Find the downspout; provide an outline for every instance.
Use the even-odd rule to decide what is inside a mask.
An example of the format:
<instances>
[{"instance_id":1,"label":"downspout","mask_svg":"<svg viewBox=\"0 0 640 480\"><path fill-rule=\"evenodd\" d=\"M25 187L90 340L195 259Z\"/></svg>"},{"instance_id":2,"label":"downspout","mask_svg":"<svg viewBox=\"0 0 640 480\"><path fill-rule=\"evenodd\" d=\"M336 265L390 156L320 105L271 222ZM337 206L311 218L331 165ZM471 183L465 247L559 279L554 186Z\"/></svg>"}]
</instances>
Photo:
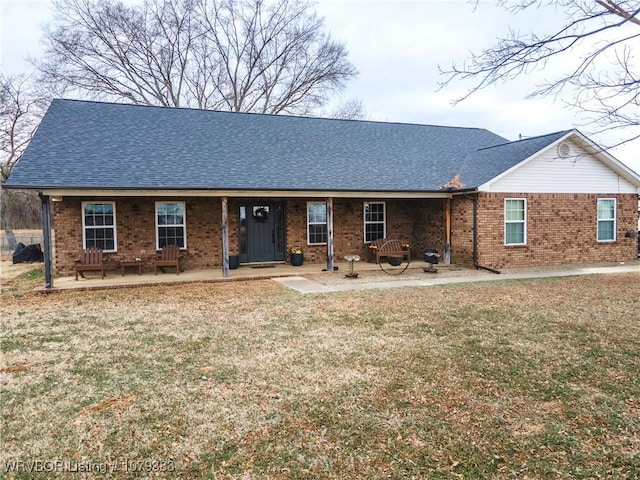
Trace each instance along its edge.
<instances>
[{"instance_id":1,"label":"downspout","mask_svg":"<svg viewBox=\"0 0 640 480\"><path fill-rule=\"evenodd\" d=\"M473 265L475 269L481 269L489 271L496 274L500 274L500 271L489 267L483 266L478 263L478 226L477 215L478 217L477 209L477 196L471 196L466 193L462 193L464 197L471 200L473 204Z\"/></svg>"},{"instance_id":2,"label":"downspout","mask_svg":"<svg viewBox=\"0 0 640 480\"><path fill-rule=\"evenodd\" d=\"M42 225L43 233L43 249L44 259L45 289L49 289L53 288L52 262L51 261L52 254L51 243L51 225L50 221L51 217L51 202L50 197L42 194L42 192L38 192L41 202Z\"/></svg>"}]
</instances>

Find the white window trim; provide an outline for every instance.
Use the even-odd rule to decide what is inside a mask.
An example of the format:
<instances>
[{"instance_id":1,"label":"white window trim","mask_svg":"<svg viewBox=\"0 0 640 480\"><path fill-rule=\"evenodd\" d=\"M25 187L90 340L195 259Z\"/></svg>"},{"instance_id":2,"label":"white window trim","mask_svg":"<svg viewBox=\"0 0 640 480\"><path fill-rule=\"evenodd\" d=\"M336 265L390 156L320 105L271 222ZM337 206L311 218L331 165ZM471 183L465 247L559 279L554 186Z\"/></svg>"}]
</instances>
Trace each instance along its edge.
<instances>
[{"instance_id":1,"label":"white window trim","mask_svg":"<svg viewBox=\"0 0 640 480\"><path fill-rule=\"evenodd\" d=\"M528 216L527 199L519 197L521 198L506 198L505 197L503 207L504 233L504 246L526 246L527 244ZM524 201L524 220L506 220L506 207L507 201ZM523 238L523 243L507 243L507 223L523 223L524 227Z\"/></svg>"},{"instance_id":2,"label":"white window trim","mask_svg":"<svg viewBox=\"0 0 640 480\"><path fill-rule=\"evenodd\" d=\"M375 222L367 221L366 216L366 209L367 205L378 204L383 204L383 237L381 238L386 238L386 223L387 213L386 202L382 201L371 201L369 202L363 202L363 239L365 244L369 244L373 242L371 240L367 240L366 235L366 228L367 224L378 224L381 222Z\"/></svg>"},{"instance_id":3,"label":"white window trim","mask_svg":"<svg viewBox=\"0 0 640 480\"><path fill-rule=\"evenodd\" d=\"M114 236L114 250L103 250L103 252L108 253L113 253L117 252L117 228L116 205L116 201L82 201L81 204L82 228L82 241L83 249L87 249L86 238L86 229L89 228L91 229L96 228L113 228ZM85 221L85 206L93 204L108 204L112 205L113 209L113 226L86 226Z\"/></svg>"},{"instance_id":4,"label":"white window trim","mask_svg":"<svg viewBox=\"0 0 640 480\"><path fill-rule=\"evenodd\" d=\"M310 201L307 204L307 245L326 245L328 242L310 243L310 225L325 225L327 232L328 236L328 221L322 222L311 222L309 218L309 205L324 205L325 209L325 217L326 219L327 209L326 202Z\"/></svg>"},{"instance_id":5,"label":"white window trim","mask_svg":"<svg viewBox=\"0 0 640 480\"><path fill-rule=\"evenodd\" d=\"M181 201L156 201L155 204L155 213L154 217L155 229L155 244L157 252L162 249L159 246L159 238L158 229L160 225L158 225L158 204L181 204L183 211L183 223L181 224L162 225L162 227L183 227L184 247L181 247L180 250L187 250L187 229L186 210L186 206L185 202Z\"/></svg>"},{"instance_id":6,"label":"white window trim","mask_svg":"<svg viewBox=\"0 0 640 480\"><path fill-rule=\"evenodd\" d=\"M596 208L596 239L598 243L608 243L615 242L617 237L617 198L598 198ZM613 201L614 208L613 215L613 219L602 219L602 220L598 218L598 213L600 201L605 201ZM610 222L613 221L613 239L601 240L599 238L600 222L602 221Z\"/></svg>"}]
</instances>

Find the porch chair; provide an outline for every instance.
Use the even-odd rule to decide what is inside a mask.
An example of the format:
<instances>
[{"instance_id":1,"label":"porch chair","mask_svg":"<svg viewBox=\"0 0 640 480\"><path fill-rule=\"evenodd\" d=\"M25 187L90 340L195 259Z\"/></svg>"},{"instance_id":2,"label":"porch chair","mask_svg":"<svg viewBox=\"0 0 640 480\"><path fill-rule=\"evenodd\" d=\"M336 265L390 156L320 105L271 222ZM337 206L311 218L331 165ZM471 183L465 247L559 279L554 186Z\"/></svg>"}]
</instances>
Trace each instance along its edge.
<instances>
[{"instance_id":1,"label":"porch chair","mask_svg":"<svg viewBox=\"0 0 640 480\"><path fill-rule=\"evenodd\" d=\"M168 244L163 247L161 252L158 257L154 260L154 274L157 275L158 267L165 273L164 267L176 267L176 274L179 275L180 269L179 263L180 259L179 252L179 247L174 244Z\"/></svg>"},{"instance_id":2,"label":"porch chair","mask_svg":"<svg viewBox=\"0 0 640 480\"><path fill-rule=\"evenodd\" d=\"M75 280L78 281L78 272L85 279L84 272L87 271L99 271L101 274L101 278L104 279L105 275L104 271L103 250L95 246L93 247L89 247L82 251L81 258L75 260Z\"/></svg>"}]
</instances>

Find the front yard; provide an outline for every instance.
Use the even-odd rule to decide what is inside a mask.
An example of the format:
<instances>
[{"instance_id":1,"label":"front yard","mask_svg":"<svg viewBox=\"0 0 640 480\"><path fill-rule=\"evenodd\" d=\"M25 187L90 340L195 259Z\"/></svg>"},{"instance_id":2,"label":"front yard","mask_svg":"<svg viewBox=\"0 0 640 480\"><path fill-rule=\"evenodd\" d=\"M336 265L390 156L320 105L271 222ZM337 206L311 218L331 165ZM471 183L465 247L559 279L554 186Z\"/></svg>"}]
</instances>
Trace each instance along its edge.
<instances>
[{"instance_id":1,"label":"front yard","mask_svg":"<svg viewBox=\"0 0 640 480\"><path fill-rule=\"evenodd\" d=\"M268 280L49 294L34 294L25 287L42 283L37 274L26 273L3 286L1 306L2 475L9 478L81 478L81 472L91 478L402 478L639 478L640 470L640 281L638 273L301 296Z\"/></svg>"}]
</instances>

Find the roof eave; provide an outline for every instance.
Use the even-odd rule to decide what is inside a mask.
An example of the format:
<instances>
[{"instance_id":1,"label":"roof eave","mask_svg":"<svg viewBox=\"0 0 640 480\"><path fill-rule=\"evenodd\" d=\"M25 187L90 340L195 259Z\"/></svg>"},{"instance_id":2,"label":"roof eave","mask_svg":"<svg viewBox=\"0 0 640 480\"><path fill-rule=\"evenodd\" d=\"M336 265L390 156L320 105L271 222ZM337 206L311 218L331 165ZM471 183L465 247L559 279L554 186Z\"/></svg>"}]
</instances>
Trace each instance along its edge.
<instances>
[{"instance_id":1,"label":"roof eave","mask_svg":"<svg viewBox=\"0 0 640 480\"><path fill-rule=\"evenodd\" d=\"M153 197L161 198L172 197L231 197L264 198L276 197L281 198L298 198L302 197L313 198L361 198L365 197L380 198L451 198L453 192L446 190L404 191L346 190L316 190L260 189L174 189L124 188L66 187L32 187L14 187L41 191L45 195L53 197Z\"/></svg>"}]
</instances>

